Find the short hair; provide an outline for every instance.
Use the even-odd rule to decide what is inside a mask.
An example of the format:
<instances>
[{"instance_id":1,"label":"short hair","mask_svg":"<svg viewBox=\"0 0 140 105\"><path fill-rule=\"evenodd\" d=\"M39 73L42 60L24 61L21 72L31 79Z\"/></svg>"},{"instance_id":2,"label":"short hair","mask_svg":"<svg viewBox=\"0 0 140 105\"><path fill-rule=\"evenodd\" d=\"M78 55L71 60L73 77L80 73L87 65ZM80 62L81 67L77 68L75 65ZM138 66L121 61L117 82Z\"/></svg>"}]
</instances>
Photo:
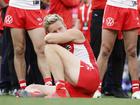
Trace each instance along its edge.
<instances>
[{"instance_id":1,"label":"short hair","mask_svg":"<svg viewBox=\"0 0 140 105\"><path fill-rule=\"evenodd\" d=\"M48 31L48 27L52 24L56 22L57 21L61 21L64 25L63 18L57 14L50 14L44 17L44 21L43 24L46 31Z\"/></svg>"}]
</instances>

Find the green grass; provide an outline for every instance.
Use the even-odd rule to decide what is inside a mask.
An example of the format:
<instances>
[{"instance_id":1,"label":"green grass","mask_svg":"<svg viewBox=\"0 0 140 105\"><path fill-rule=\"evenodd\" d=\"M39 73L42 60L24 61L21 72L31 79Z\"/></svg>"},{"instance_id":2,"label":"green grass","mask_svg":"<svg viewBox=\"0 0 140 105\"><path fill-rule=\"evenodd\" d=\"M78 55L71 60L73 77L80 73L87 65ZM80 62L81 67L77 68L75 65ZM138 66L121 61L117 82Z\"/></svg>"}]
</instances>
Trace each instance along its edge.
<instances>
[{"instance_id":1,"label":"green grass","mask_svg":"<svg viewBox=\"0 0 140 105\"><path fill-rule=\"evenodd\" d=\"M107 97L102 98L98 99L86 98L69 98L61 99L63 98L59 99L52 99L36 98L18 98L11 96L0 96L0 105L140 105L140 100L125 99L119 98Z\"/></svg>"}]
</instances>

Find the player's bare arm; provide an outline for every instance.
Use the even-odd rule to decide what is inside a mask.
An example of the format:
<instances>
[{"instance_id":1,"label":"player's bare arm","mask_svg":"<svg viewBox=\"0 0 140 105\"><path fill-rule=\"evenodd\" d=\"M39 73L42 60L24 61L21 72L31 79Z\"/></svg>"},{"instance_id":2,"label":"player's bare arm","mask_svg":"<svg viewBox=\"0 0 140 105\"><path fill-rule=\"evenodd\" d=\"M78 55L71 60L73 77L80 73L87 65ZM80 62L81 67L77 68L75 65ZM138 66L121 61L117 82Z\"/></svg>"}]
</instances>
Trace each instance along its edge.
<instances>
[{"instance_id":1,"label":"player's bare arm","mask_svg":"<svg viewBox=\"0 0 140 105\"><path fill-rule=\"evenodd\" d=\"M77 43L81 43L85 41L85 38L82 32L76 29L70 29L64 32L56 33L48 33L45 37L44 39L46 43L61 44L73 41L73 42Z\"/></svg>"}]
</instances>

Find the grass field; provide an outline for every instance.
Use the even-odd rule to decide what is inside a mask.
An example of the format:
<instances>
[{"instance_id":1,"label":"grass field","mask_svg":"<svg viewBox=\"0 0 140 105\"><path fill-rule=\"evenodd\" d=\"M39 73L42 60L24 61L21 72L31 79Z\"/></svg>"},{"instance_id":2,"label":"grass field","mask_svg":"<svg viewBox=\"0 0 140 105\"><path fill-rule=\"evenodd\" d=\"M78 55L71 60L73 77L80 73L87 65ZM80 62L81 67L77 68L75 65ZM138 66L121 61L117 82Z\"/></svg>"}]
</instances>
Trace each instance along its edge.
<instances>
[{"instance_id":1,"label":"grass field","mask_svg":"<svg viewBox=\"0 0 140 105\"><path fill-rule=\"evenodd\" d=\"M0 96L0 105L140 105L140 100L124 99L119 98L107 97L102 98L98 99L84 98L69 98L61 99L63 98L59 99L52 99L36 98L18 98L11 96Z\"/></svg>"}]
</instances>

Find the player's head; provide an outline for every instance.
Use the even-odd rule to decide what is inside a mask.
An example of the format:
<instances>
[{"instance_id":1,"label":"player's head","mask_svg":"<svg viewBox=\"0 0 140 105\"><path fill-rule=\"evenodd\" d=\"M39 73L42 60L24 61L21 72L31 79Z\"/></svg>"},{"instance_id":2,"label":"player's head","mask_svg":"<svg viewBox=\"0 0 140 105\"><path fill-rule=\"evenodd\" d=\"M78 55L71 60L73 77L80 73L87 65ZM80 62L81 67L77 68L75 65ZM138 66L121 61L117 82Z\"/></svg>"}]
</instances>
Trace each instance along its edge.
<instances>
[{"instance_id":1,"label":"player's head","mask_svg":"<svg viewBox=\"0 0 140 105\"><path fill-rule=\"evenodd\" d=\"M52 32L50 33L55 33L62 32L66 31L66 27L63 21L63 18L61 17L57 14L51 14L47 15L44 19L44 27L47 33Z\"/></svg>"}]
</instances>

